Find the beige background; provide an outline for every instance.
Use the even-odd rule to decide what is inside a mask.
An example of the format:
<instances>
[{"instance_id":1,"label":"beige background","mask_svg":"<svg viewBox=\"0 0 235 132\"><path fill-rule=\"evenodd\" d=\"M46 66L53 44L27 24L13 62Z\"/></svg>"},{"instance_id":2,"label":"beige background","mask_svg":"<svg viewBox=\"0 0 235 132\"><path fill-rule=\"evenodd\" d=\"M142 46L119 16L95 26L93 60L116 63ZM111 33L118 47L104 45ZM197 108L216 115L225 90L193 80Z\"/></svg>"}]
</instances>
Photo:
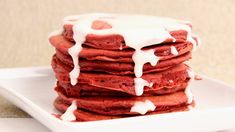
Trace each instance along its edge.
<instances>
[{"instance_id":1,"label":"beige background","mask_svg":"<svg viewBox=\"0 0 235 132\"><path fill-rule=\"evenodd\" d=\"M174 18L188 20L192 22L194 27L194 32L201 36L203 46L194 53L193 60L191 60L193 69L197 72L225 81L232 84L235 84L235 58L234 60L235 52L235 25L234 27L235 19L235 0L169 0L89 0L7 0L0 0L0 54L0 68L11 67L38 66L50 64L50 58L54 51L47 41L47 37L50 32L61 27L63 17L68 15L92 12L101 12L147 14L172 17ZM23 117L26 115L10 103L0 97L0 117Z\"/></svg>"}]
</instances>

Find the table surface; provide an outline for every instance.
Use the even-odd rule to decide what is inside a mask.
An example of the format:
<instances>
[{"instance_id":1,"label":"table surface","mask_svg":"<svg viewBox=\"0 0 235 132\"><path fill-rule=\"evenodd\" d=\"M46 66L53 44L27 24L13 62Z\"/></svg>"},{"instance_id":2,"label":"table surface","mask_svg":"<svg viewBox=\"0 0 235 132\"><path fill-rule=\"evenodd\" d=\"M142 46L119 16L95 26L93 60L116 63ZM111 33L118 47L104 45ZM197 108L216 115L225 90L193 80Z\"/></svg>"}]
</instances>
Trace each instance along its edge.
<instances>
[{"instance_id":1,"label":"table surface","mask_svg":"<svg viewBox=\"0 0 235 132\"><path fill-rule=\"evenodd\" d=\"M30 118L0 118L0 131L5 132L16 132L17 129L17 132L51 132L50 130L34 119Z\"/></svg>"},{"instance_id":2,"label":"table surface","mask_svg":"<svg viewBox=\"0 0 235 132\"><path fill-rule=\"evenodd\" d=\"M193 31L201 37L202 45L194 54L191 63L192 68L197 72L214 78L219 79L231 84L235 84L235 73L234 69L235 61L235 47L234 49L235 41L234 33L235 31L234 21L235 7L235 1L231 0L223 1L225 0L199 0L195 1L181 0L176 1L168 0L160 1L162 0L137 0L133 1L123 0L118 1L114 0L88 0L72 1L62 0L59 2L55 0L48 1L34 0L35 1L27 0L18 1L14 0L0 0L0 7L1 10L0 15L1 19L0 23L1 27L0 34L0 51L1 55L0 60L0 68L35 66L49 65L51 57L55 50L48 44L47 36L52 31L61 28L62 24L62 18L68 15L95 12L122 13L147 14L171 17L179 19L188 20L193 23ZM6 100L0 96L0 117L29 117L29 116ZM96 2L99 4L94 4Z\"/></svg>"}]
</instances>

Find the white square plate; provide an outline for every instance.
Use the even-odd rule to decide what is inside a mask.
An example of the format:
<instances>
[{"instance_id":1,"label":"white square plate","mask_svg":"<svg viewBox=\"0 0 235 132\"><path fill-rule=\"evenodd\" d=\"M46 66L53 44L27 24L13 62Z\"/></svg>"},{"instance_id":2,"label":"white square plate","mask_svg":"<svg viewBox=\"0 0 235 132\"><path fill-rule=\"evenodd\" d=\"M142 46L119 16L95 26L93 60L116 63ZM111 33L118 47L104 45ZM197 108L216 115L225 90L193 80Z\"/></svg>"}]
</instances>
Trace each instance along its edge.
<instances>
[{"instance_id":1,"label":"white square plate","mask_svg":"<svg viewBox=\"0 0 235 132\"><path fill-rule=\"evenodd\" d=\"M28 113L51 130L55 132L92 132L96 131L109 132L133 131L147 130L148 132L155 131L211 131L235 128L235 88L216 80L205 77L200 81L194 81L191 86L196 102L196 108L190 111L155 115L108 120L88 122L65 122L56 118L51 114L59 112L54 109L53 104L56 94L53 89L55 83L55 79L53 73L49 67L39 67L37 68L26 68L4 69L0 69L0 92L3 96Z\"/></svg>"}]
</instances>

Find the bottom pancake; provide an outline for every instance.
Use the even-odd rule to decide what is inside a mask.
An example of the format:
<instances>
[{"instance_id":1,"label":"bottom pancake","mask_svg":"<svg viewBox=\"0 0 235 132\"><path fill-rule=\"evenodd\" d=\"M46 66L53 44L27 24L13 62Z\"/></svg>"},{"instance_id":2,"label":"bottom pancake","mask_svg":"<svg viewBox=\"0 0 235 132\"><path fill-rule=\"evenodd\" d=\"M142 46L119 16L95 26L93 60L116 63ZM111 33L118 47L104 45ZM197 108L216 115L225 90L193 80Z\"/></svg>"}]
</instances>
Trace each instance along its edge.
<instances>
[{"instance_id":1,"label":"bottom pancake","mask_svg":"<svg viewBox=\"0 0 235 132\"><path fill-rule=\"evenodd\" d=\"M61 91L57 91L59 97L65 104L70 105L71 105L73 101L76 101L76 105L78 109L81 109L95 113L103 115L138 115L148 113L154 111L167 111L173 109L171 108L175 108L189 105L188 102L188 98L185 92L183 91L165 95L153 96L130 97L103 97L105 96L97 97L84 97L74 98L68 97ZM140 109L135 110L135 107L139 108L140 107L144 107L143 109L139 110Z\"/></svg>"},{"instance_id":2,"label":"bottom pancake","mask_svg":"<svg viewBox=\"0 0 235 132\"><path fill-rule=\"evenodd\" d=\"M75 121L83 122L84 121L94 121L103 120L114 119L128 117L133 117L133 115L128 116L126 115L113 116L107 115L103 115L95 113L90 112L85 110L78 109L73 112L74 116L75 114L76 119ZM188 105L186 105L184 106L172 108L164 111L158 111L150 112L147 114L146 115L160 114L174 112L186 111L189 110ZM60 97L57 97L55 101L54 100L54 105L56 108L58 110L63 113L68 109L69 105L64 102ZM60 116L57 117L60 118ZM135 114L134 116L136 116ZM139 114L138 116L140 116Z\"/></svg>"}]
</instances>

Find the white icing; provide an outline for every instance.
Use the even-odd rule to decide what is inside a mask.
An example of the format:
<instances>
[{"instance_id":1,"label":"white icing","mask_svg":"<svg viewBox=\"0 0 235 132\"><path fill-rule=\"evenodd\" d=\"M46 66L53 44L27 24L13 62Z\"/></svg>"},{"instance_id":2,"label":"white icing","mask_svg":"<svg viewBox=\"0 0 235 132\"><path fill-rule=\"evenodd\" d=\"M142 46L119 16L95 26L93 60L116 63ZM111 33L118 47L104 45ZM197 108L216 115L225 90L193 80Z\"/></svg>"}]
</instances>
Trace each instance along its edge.
<instances>
[{"instance_id":1,"label":"white icing","mask_svg":"<svg viewBox=\"0 0 235 132\"><path fill-rule=\"evenodd\" d=\"M148 84L150 85L149 86L150 88L154 86L152 85L155 83L152 82Z\"/></svg>"},{"instance_id":2,"label":"white icing","mask_svg":"<svg viewBox=\"0 0 235 132\"><path fill-rule=\"evenodd\" d=\"M79 24L73 26L73 38L75 41L76 42L74 46L70 48L69 49L68 51L70 55L72 58L74 66L73 70L69 73L70 77L70 80L72 85L76 85L77 81L77 77L78 78L80 73L79 58L79 54L82 49L82 44L85 42L87 34L90 32L90 28L92 24L92 22L86 19L84 20L80 20Z\"/></svg>"},{"instance_id":3,"label":"white icing","mask_svg":"<svg viewBox=\"0 0 235 132\"><path fill-rule=\"evenodd\" d=\"M197 41L196 43L195 39L192 38L191 32L188 32L187 38L188 39L186 40L191 42L193 46L192 51L195 51L197 46Z\"/></svg>"},{"instance_id":4,"label":"white icing","mask_svg":"<svg viewBox=\"0 0 235 132\"><path fill-rule=\"evenodd\" d=\"M121 44L119 50L123 50L123 46Z\"/></svg>"},{"instance_id":5,"label":"white icing","mask_svg":"<svg viewBox=\"0 0 235 132\"><path fill-rule=\"evenodd\" d=\"M66 112L60 117L63 121L72 121L76 120L76 118L74 114L74 112L77 108L76 101L73 101L71 105L67 108Z\"/></svg>"},{"instance_id":6,"label":"white icing","mask_svg":"<svg viewBox=\"0 0 235 132\"><path fill-rule=\"evenodd\" d=\"M138 101L136 102L135 103L132 107L130 111L131 112L135 112L139 113L143 115L147 113L149 111L154 111L156 107L150 100L145 100L145 102Z\"/></svg>"},{"instance_id":7,"label":"white icing","mask_svg":"<svg viewBox=\"0 0 235 132\"><path fill-rule=\"evenodd\" d=\"M176 55L178 55L178 52L176 48L174 47L176 46L172 46L170 47L171 49L171 54Z\"/></svg>"},{"instance_id":8,"label":"white icing","mask_svg":"<svg viewBox=\"0 0 235 132\"><path fill-rule=\"evenodd\" d=\"M184 22L168 18L158 17L153 16L135 15L106 14L85 14L87 15L71 16L64 18L64 24L73 24L73 29L74 35L73 37L76 43L74 46L69 49L69 53L73 60L74 65L74 69L70 73L71 84L74 85L77 83L77 79L79 75L80 68L79 67L78 57L82 47L81 46L84 42L86 38L87 34L105 35L116 34L123 36L126 45L135 49L135 51L132 57L135 64L134 71L137 78L140 78L142 75L143 65L146 63L151 63L152 66L156 65L159 59L155 54L153 50L148 50L146 51L140 50L144 47L162 43L162 42L170 38L174 42L177 40L170 35L170 31L183 30L188 32L187 36L187 40L191 42L193 45L197 45L195 41L191 35L191 27ZM105 22L109 24L112 28L100 30L96 30L91 28L94 20L100 20ZM119 48L122 49L122 47Z\"/></svg>"},{"instance_id":9,"label":"white icing","mask_svg":"<svg viewBox=\"0 0 235 132\"><path fill-rule=\"evenodd\" d=\"M195 74L191 69L187 69L188 76L192 79L189 80L194 80L195 76Z\"/></svg>"},{"instance_id":10,"label":"white icing","mask_svg":"<svg viewBox=\"0 0 235 132\"><path fill-rule=\"evenodd\" d=\"M188 86L186 87L185 92L186 95L188 99L188 104L191 104L193 100L193 95L191 90L190 87L191 82L193 81L195 77L195 73L190 69L187 69L188 76L190 77L190 81Z\"/></svg>"},{"instance_id":11,"label":"white icing","mask_svg":"<svg viewBox=\"0 0 235 132\"><path fill-rule=\"evenodd\" d=\"M137 96L141 96L143 94L144 90L144 88L145 86L152 87L153 83L149 83L149 82L141 78L136 78L134 79L135 87L135 92Z\"/></svg>"},{"instance_id":12,"label":"white icing","mask_svg":"<svg viewBox=\"0 0 235 132\"><path fill-rule=\"evenodd\" d=\"M135 63L134 72L136 77L141 77L143 73L143 70L142 70L145 63L149 62L152 66L155 66L157 63L159 59L154 53L154 50L149 50L145 51L138 49L137 48L135 52L132 57L132 58Z\"/></svg>"},{"instance_id":13,"label":"white icing","mask_svg":"<svg viewBox=\"0 0 235 132\"><path fill-rule=\"evenodd\" d=\"M193 95L191 90L189 86L187 86L185 90L185 93L188 99L187 103L190 104L193 102Z\"/></svg>"},{"instance_id":14,"label":"white icing","mask_svg":"<svg viewBox=\"0 0 235 132\"><path fill-rule=\"evenodd\" d=\"M174 40L171 41L176 42L176 39L175 38L171 38Z\"/></svg>"},{"instance_id":15,"label":"white icing","mask_svg":"<svg viewBox=\"0 0 235 132\"><path fill-rule=\"evenodd\" d=\"M76 45L69 49L69 51L68 51L72 58L74 66L73 70L69 73L70 77L70 81L72 85L76 85L77 83L77 77L79 76L80 72L80 67L78 63L79 63L78 56L79 52L80 52L82 47L80 46L82 45Z\"/></svg>"}]
</instances>

